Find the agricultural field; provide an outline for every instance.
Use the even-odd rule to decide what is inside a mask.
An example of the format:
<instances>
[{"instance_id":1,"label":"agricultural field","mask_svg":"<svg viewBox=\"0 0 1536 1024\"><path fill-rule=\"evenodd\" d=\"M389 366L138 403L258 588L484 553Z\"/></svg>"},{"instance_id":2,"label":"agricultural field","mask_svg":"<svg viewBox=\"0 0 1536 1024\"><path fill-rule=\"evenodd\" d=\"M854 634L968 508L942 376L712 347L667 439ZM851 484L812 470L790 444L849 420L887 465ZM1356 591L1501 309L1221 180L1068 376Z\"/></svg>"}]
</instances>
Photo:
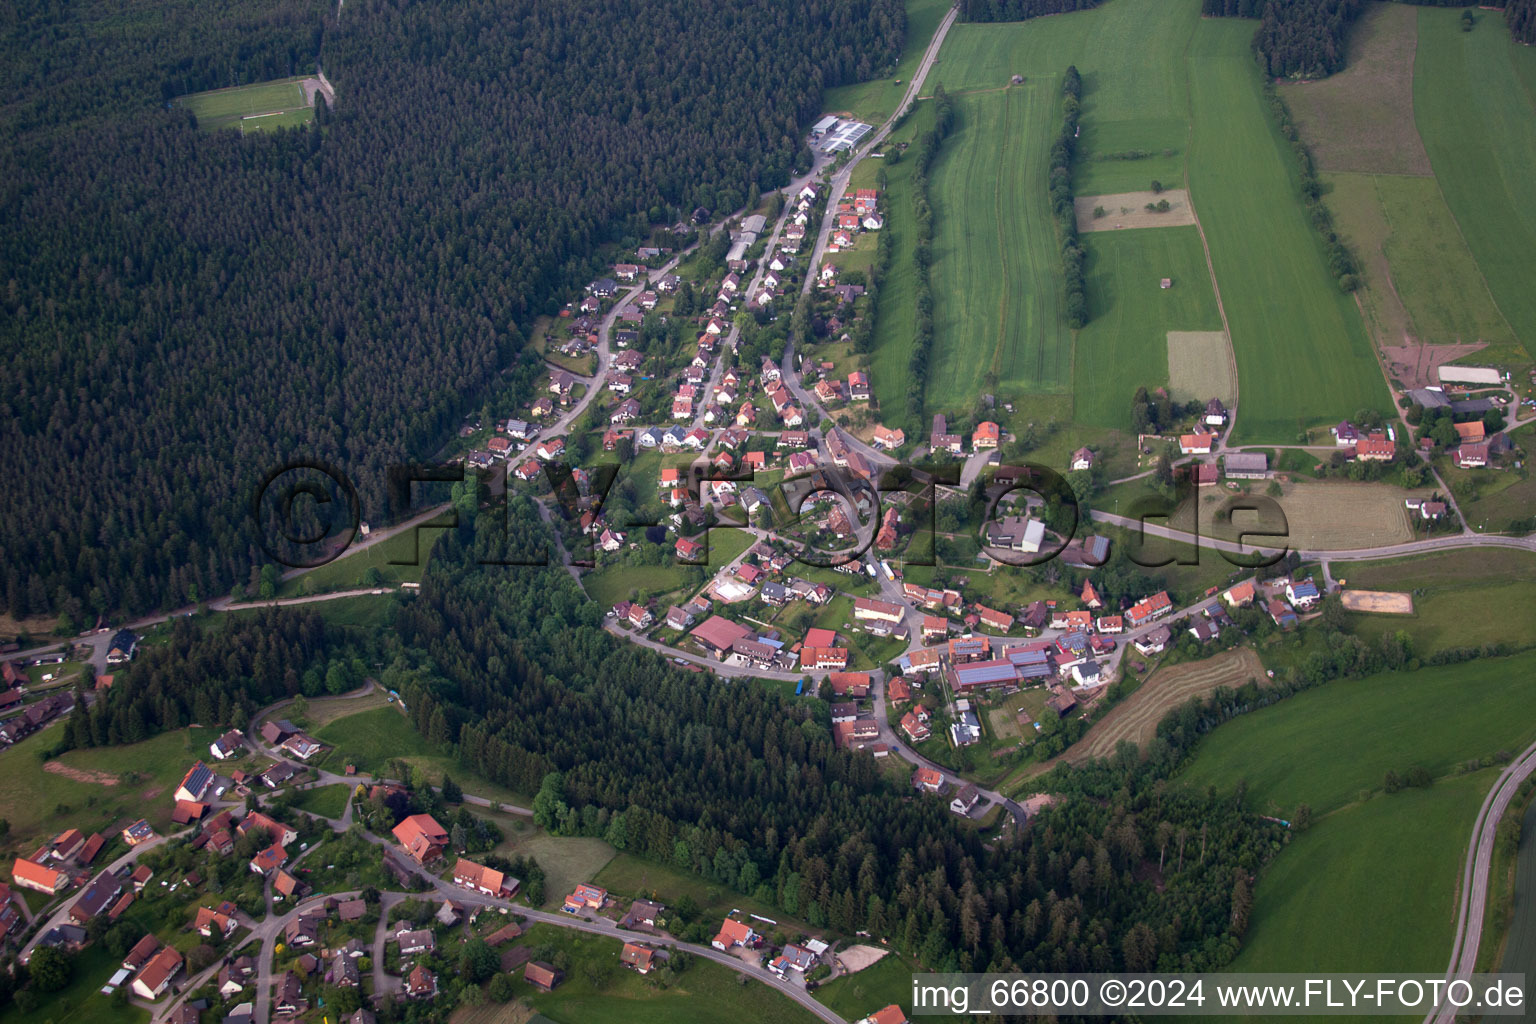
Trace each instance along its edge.
<instances>
[{"instance_id":1,"label":"agricultural field","mask_svg":"<svg viewBox=\"0 0 1536 1024\"><path fill-rule=\"evenodd\" d=\"M1516 582L1536 577L1536 554L1506 549L1478 548L1461 548L1405 558L1359 562L1334 562L1334 578L1346 577L1351 587L1388 590L1419 591L1455 590L1493 583Z\"/></svg>"},{"instance_id":2,"label":"agricultural field","mask_svg":"<svg viewBox=\"0 0 1536 1024\"><path fill-rule=\"evenodd\" d=\"M1202 741L1174 783L1226 792L1243 782L1253 811L1289 818L1301 802L1314 810L1313 828L1296 836L1259 878L1249 933L1234 970L1441 970L1451 935L1457 885L1471 823L1497 768L1460 774L1466 761L1524 747L1536 738L1536 724L1510 710L1530 706L1526 683L1536 666L1536 654L1332 682L1221 725ZM1434 779L1431 787L1385 794L1382 781L1388 769L1402 773L1413 767L1424 767Z\"/></svg>"},{"instance_id":3,"label":"agricultural field","mask_svg":"<svg viewBox=\"0 0 1536 1024\"><path fill-rule=\"evenodd\" d=\"M1196 331L1186 330L1171 331L1166 336L1170 396L1176 401L1189 401L1203 398L1218 397L1231 409L1236 400L1237 386L1231 346L1223 330Z\"/></svg>"},{"instance_id":4,"label":"agricultural field","mask_svg":"<svg viewBox=\"0 0 1536 1024\"><path fill-rule=\"evenodd\" d=\"M1072 337L1065 323L1065 286L1048 199L1045 144L1060 116L1059 76L1037 76L1001 92L971 94L955 97L955 127L946 139L930 174L936 236L932 272L935 334L927 381L927 406L933 410L969 410L983 391L1009 396L1067 391L1072 383Z\"/></svg>"},{"instance_id":5,"label":"agricultural field","mask_svg":"<svg viewBox=\"0 0 1536 1024\"><path fill-rule=\"evenodd\" d=\"M1374 335L1384 345L1488 343L1488 349L1473 356L1473 362L1523 356L1523 350L1498 308L1458 229L1436 179L1374 174L1331 174L1323 176L1331 191L1326 200L1340 233L1364 265L1366 285L1361 292L1362 305Z\"/></svg>"},{"instance_id":6,"label":"agricultural field","mask_svg":"<svg viewBox=\"0 0 1536 1024\"><path fill-rule=\"evenodd\" d=\"M1329 273L1320 244L1299 200L1293 157L1266 110L1259 74L1248 48L1253 23L1236 19L1203 20L1193 35L1188 66L1194 137L1188 166L1190 191L1208 241L1237 361L1241 401L1234 440L1250 443L1267 440L1289 441L1307 427L1363 409L1389 409L1389 396L1356 308ZM1264 259L1253 258L1256 239L1262 239Z\"/></svg>"},{"instance_id":7,"label":"agricultural field","mask_svg":"<svg viewBox=\"0 0 1536 1024\"><path fill-rule=\"evenodd\" d=\"M889 75L866 82L836 87L824 92L823 109L857 118L877 126L893 114L921 60L923 54L950 6L949 0L906 0L907 27L902 56Z\"/></svg>"},{"instance_id":8,"label":"agricultural field","mask_svg":"<svg viewBox=\"0 0 1536 1024\"><path fill-rule=\"evenodd\" d=\"M1183 53L1199 20L1198 3L1173 5L1159 0L1116 0L1097 9L1011 24L958 24L952 29L930 78L952 92L1001 89L1018 73L1028 85L1038 78L1057 80L1068 64L1075 64L1084 77L1080 159L1074 171L1074 190L1081 195L1117 193L1146 189L1154 179L1171 184L1183 178L1183 155L1188 143L1188 106ZM1053 135L1052 126L1032 140L1044 151Z\"/></svg>"},{"instance_id":9,"label":"agricultural field","mask_svg":"<svg viewBox=\"0 0 1536 1024\"><path fill-rule=\"evenodd\" d=\"M1157 724L1170 712L1192 698L1204 696L1221 687L1235 689L1252 679L1262 683L1266 678L1264 668L1251 648L1241 647L1198 661L1158 669L1138 688L1092 727L1086 735L1063 754L1062 760L1077 765L1092 759L1112 756L1119 742L1130 742L1142 748L1155 737Z\"/></svg>"},{"instance_id":10,"label":"agricultural field","mask_svg":"<svg viewBox=\"0 0 1536 1024\"><path fill-rule=\"evenodd\" d=\"M190 110L197 118L199 127L211 129L239 126L241 131L264 130L308 124L313 120L313 109L307 102L302 84L306 75L285 79L193 94L178 98L177 104Z\"/></svg>"},{"instance_id":11,"label":"agricultural field","mask_svg":"<svg viewBox=\"0 0 1536 1024\"><path fill-rule=\"evenodd\" d=\"M1378 674L1364 679L1333 681L1222 725L1203 740L1176 781L1199 787L1214 785L1224 791L1245 780L1249 805L1257 812L1286 816L1303 801L1319 816L1379 795L1386 771L1423 767L1437 778L1455 771L1469 759L1522 749L1536 739L1536 720L1511 710L1530 707L1529 679L1536 668L1536 652L1507 657L1482 659L1457 665Z\"/></svg>"},{"instance_id":12,"label":"agricultural field","mask_svg":"<svg viewBox=\"0 0 1536 1024\"><path fill-rule=\"evenodd\" d=\"M1130 430L1130 399L1139 386L1157 387L1168 381L1172 356L1171 332L1213 332L1219 349L1214 360L1205 352L1196 370L1203 378L1212 367L1219 372L1229 365L1228 351L1198 232L1191 226L1119 232L1099 232L1083 236L1087 258L1087 298L1092 318L1078 334L1072 368L1074 420L1081 425ZM1221 391L1201 391L1201 397L1231 396L1229 386ZM1164 277L1172 279L1173 287L1163 290L1159 284Z\"/></svg>"},{"instance_id":13,"label":"agricultural field","mask_svg":"<svg viewBox=\"0 0 1536 1024\"><path fill-rule=\"evenodd\" d=\"M1536 250L1536 209L1530 201L1530 168L1536 165L1536 97L1525 85L1536 80L1536 50L1514 44L1500 19L1483 14L1472 32L1461 31L1456 10L1420 8L1414 74L1414 119L1447 203L1498 307L1529 354L1536 341L1536 291L1530 287L1529 254Z\"/></svg>"},{"instance_id":14,"label":"agricultural field","mask_svg":"<svg viewBox=\"0 0 1536 1024\"><path fill-rule=\"evenodd\" d=\"M902 426L910 434L922 425L905 419L906 393L916 314L916 228L913 215L912 174L913 160L902 160L893 165L866 159L856 168L855 179L870 170L871 176L863 186L873 186L875 169L885 170L887 185L882 201L886 222L883 231L893 233L891 265L880 288L876 321L870 356L870 375L875 403L880 410L883 423ZM891 135L887 147L892 148L897 141L910 140L933 126L933 104L920 102L902 127Z\"/></svg>"},{"instance_id":15,"label":"agricultural field","mask_svg":"<svg viewBox=\"0 0 1536 1024\"><path fill-rule=\"evenodd\" d=\"M1369 2L1349 34L1347 54L1348 64L1344 70L1320 81L1285 82L1278 87L1320 170L1399 175L1432 176L1429 157L1414 125L1413 78L1418 29L1415 7L1397 3Z\"/></svg>"},{"instance_id":16,"label":"agricultural field","mask_svg":"<svg viewBox=\"0 0 1536 1024\"><path fill-rule=\"evenodd\" d=\"M1443 971L1453 935L1457 891L1467 840L1482 799L1498 772L1494 768L1437 782L1427 790L1407 789L1389 797L1380 797L1323 819L1292 840L1259 876L1245 946L1228 969L1236 971Z\"/></svg>"}]
</instances>

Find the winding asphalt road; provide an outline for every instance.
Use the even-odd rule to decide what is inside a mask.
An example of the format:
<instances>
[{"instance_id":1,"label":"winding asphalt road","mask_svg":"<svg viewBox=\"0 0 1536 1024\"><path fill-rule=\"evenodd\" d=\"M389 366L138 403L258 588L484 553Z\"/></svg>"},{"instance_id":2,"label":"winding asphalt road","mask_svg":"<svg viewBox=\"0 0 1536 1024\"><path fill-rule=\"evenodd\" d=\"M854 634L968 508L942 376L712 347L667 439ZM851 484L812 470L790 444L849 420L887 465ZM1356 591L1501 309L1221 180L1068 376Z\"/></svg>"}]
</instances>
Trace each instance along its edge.
<instances>
[{"instance_id":1,"label":"winding asphalt road","mask_svg":"<svg viewBox=\"0 0 1536 1024\"><path fill-rule=\"evenodd\" d=\"M1536 769L1536 743L1505 768L1484 800L1474 827L1464 867L1456 932L1451 959L1446 974L1447 979L1467 978L1475 972L1483 926L1493 851L1499 821L1522 784ZM1426 1024L1453 1024L1458 1014L1455 1007L1442 1006L1425 1017Z\"/></svg>"}]
</instances>

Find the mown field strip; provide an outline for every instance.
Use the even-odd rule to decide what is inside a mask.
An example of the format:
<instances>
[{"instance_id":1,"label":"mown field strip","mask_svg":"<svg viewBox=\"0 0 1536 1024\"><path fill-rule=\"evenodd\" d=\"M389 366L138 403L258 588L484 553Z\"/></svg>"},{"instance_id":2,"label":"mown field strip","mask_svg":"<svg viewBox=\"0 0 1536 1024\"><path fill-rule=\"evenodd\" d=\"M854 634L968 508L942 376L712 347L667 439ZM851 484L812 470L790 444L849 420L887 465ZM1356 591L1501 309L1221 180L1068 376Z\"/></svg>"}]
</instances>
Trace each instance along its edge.
<instances>
[{"instance_id":1,"label":"mown field strip","mask_svg":"<svg viewBox=\"0 0 1536 1024\"><path fill-rule=\"evenodd\" d=\"M1495 18L1483 18L1474 32L1461 32L1455 11L1420 8L1414 82L1415 121L1447 203L1499 307L1529 354L1536 345L1536 289L1531 286L1531 253L1536 251L1536 207L1533 203L1532 168L1536 166L1536 104L1523 84L1536 76L1536 51L1512 44L1507 29Z\"/></svg>"},{"instance_id":2,"label":"mown field strip","mask_svg":"<svg viewBox=\"0 0 1536 1024\"><path fill-rule=\"evenodd\" d=\"M1062 756L1068 763L1077 764L1095 758L1111 756L1121 741L1129 741L1143 748L1155 737L1157 724L1165 715L1191 698L1203 696L1221 687L1236 688L1251 679L1264 681L1264 668L1252 650L1245 647L1222 653L1205 660L1159 669L1136 691L1091 728L1087 735Z\"/></svg>"},{"instance_id":3,"label":"mown field strip","mask_svg":"<svg viewBox=\"0 0 1536 1024\"><path fill-rule=\"evenodd\" d=\"M1290 441L1305 427L1352 415L1360 409L1389 409L1390 399L1356 307L1329 273L1321 247L1301 205L1289 151L1270 120L1260 90L1260 79L1247 48L1253 23L1234 19L1209 19L1197 27L1187 63L1194 127L1189 166L1190 193L1208 242L1230 328L1238 370L1241 402L1235 441Z\"/></svg>"}]
</instances>

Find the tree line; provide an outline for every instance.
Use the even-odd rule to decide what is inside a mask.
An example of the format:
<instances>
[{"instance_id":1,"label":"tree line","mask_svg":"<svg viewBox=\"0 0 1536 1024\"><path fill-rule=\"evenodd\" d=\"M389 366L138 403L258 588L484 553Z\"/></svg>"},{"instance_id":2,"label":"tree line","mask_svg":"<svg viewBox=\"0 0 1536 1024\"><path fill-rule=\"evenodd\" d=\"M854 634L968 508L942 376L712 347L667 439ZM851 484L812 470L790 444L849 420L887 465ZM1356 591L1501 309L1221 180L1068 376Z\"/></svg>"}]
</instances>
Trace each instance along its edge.
<instances>
[{"instance_id":1,"label":"tree line","mask_svg":"<svg viewBox=\"0 0 1536 1024\"><path fill-rule=\"evenodd\" d=\"M1060 238L1060 247L1067 294L1066 311L1068 326L1075 330L1084 326L1088 320L1084 273L1086 256L1078 237L1071 173L1078 135L1082 81L1076 65L1069 65L1064 74L1062 87L1063 103L1062 123L1051 149L1049 185L1052 208Z\"/></svg>"},{"instance_id":2,"label":"tree line","mask_svg":"<svg viewBox=\"0 0 1536 1024\"><path fill-rule=\"evenodd\" d=\"M992 22L1019 21L1041 16L1088 9L1097 6L1098 0L961 0L961 18L966 21L977 22Z\"/></svg>"},{"instance_id":3,"label":"tree line","mask_svg":"<svg viewBox=\"0 0 1536 1024\"><path fill-rule=\"evenodd\" d=\"M1 526L0 608L18 617L67 610L76 621L209 599L245 582L263 559L247 517L251 494L270 469L300 455L340 465L360 489L365 520L387 515L385 467L434 453L466 417L506 417L531 398L539 361L523 353L526 327L602 270L599 246L638 243L696 209L736 210L754 184L779 185L810 162L800 127L819 112L822 88L871 76L900 54L906 16L899 0L816 0L764 9L745 0L629 0L592 9L567 1L424 5L401 0L354 0L337 23L316 3L165 0L126 13L103 0L67 4L22 0L0 36L8 95L0 179L0 338L8 357L0 371L0 436L12 456L11 507ZM310 127L271 132L199 131L190 111L166 102L188 92L313 72L321 62L338 95Z\"/></svg>"},{"instance_id":4,"label":"tree line","mask_svg":"<svg viewBox=\"0 0 1536 1024\"><path fill-rule=\"evenodd\" d=\"M913 344L909 359L909 378L906 392L908 421L919 424L923 415L926 383L934 333L934 299L930 275L933 235L933 213L929 191L929 171L945 138L953 127L954 116L952 102L940 82L935 88L932 101L934 105L934 126L919 136L915 143L911 179L916 240L914 251L916 307Z\"/></svg>"},{"instance_id":5,"label":"tree line","mask_svg":"<svg viewBox=\"0 0 1536 1024\"><path fill-rule=\"evenodd\" d=\"M1202 13L1207 16L1256 18L1261 20L1251 44L1268 78L1319 78L1343 70L1347 58L1346 45L1349 28L1365 8L1360 0L1202 0ZM1506 21L1517 42L1536 43L1536 0L1509 0L1505 8ZM1396 0L1411 5L1468 8L1476 6L1476 0Z\"/></svg>"}]
</instances>

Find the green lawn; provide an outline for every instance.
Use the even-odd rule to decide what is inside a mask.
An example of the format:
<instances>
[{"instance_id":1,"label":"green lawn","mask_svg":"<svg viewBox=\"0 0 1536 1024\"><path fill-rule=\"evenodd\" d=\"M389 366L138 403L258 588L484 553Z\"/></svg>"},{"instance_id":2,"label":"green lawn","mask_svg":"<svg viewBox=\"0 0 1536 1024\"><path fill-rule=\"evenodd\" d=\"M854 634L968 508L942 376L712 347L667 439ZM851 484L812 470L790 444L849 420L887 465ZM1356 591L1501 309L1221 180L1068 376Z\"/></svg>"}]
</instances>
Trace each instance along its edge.
<instances>
[{"instance_id":1,"label":"green lawn","mask_svg":"<svg viewBox=\"0 0 1536 1024\"><path fill-rule=\"evenodd\" d=\"M239 127L243 130L260 129L309 123L313 117L313 109L307 106L300 83L304 76L193 94L181 97L176 102L192 111L202 128Z\"/></svg>"},{"instance_id":2,"label":"green lawn","mask_svg":"<svg viewBox=\"0 0 1536 1024\"><path fill-rule=\"evenodd\" d=\"M738 975L726 967L697 958L682 976L669 982L665 989L652 984L652 980L627 970L618 963L620 941L538 923L518 943L534 947L553 947L565 953L571 963L564 982L551 993L539 993L516 975L515 995L527 998L537 1010L559 1024L700 1024L726 1020L743 1024L813 1024L815 1016L758 981L738 982Z\"/></svg>"},{"instance_id":3,"label":"green lawn","mask_svg":"<svg viewBox=\"0 0 1536 1024\"><path fill-rule=\"evenodd\" d=\"M133 1024L150 1021L150 1012L128 1004L119 1006L109 997L101 995L99 990L121 965L119 959L111 955L100 942L88 947L76 956L71 982L64 988L46 996L35 1011L23 1013L8 1001L7 1021L17 1024L88 1024L108 1020Z\"/></svg>"},{"instance_id":4,"label":"green lawn","mask_svg":"<svg viewBox=\"0 0 1536 1024\"><path fill-rule=\"evenodd\" d=\"M388 762L396 758L403 759L434 784L438 784L444 774L452 775L465 791L503 802L527 806L528 798L479 777L442 752L435 750L395 706L385 706L337 718L317 731L315 737L335 749L320 762L331 770L340 772L345 764L354 764L359 773L371 775L387 774Z\"/></svg>"},{"instance_id":5,"label":"green lawn","mask_svg":"<svg viewBox=\"0 0 1536 1024\"><path fill-rule=\"evenodd\" d=\"M1471 758L1524 749L1536 736L1531 679L1536 669L1536 653L1334 682L1221 725L1202 741L1192 762L1177 778L1187 785L1229 790L1242 779L1248 783L1247 801L1256 811L1287 816L1299 802L1309 803L1316 814L1324 814L1359 800L1362 794L1378 798L1386 771L1423 767L1438 777Z\"/></svg>"},{"instance_id":6,"label":"green lawn","mask_svg":"<svg viewBox=\"0 0 1536 1024\"><path fill-rule=\"evenodd\" d=\"M1206 19L1198 25L1191 40L1188 64L1190 107L1195 126L1188 171L1192 200L1208 240L1237 360L1241 398L1234 441L1290 441L1305 427L1353 415L1358 409L1389 409L1388 395L1355 305L1328 272L1321 245L1300 202L1292 154L1268 115L1249 46L1254 23L1238 19Z\"/></svg>"},{"instance_id":7,"label":"green lawn","mask_svg":"<svg viewBox=\"0 0 1536 1024\"><path fill-rule=\"evenodd\" d=\"M60 740L61 726L54 726L27 738L0 753L0 816L10 822L9 844L18 850L43 836L51 836L72 825L85 832L124 827L142 815L162 831L169 825L174 803L170 793L194 760L208 758L207 747L221 730L199 728L166 733L136 745L68 751L58 759L61 764L117 780L111 785L76 780L45 770L37 754Z\"/></svg>"},{"instance_id":8,"label":"green lawn","mask_svg":"<svg viewBox=\"0 0 1536 1024\"><path fill-rule=\"evenodd\" d=\"M1087 296L1092 320L1079 332L1073 363L1074 420L1081 424L1131 430L1130 404L1136 387L1168 384L1167 331L1220 330L1222 325L1197 229L1185 227L1092 232L1082 235L1087 253ZM1170 290L1159 287L1164 276L1176 282Z\"/></svg>"},{"instance_id":9,"label":"green lawn","mask_svg":"<svg viewBox=\"0 0 1536 1024\"><path fill-rule=\"evenodd\" d=\"M352 788L344 783L300 791L292 802L293 807L317 816L338 819L343 815Z\"/></svg>"},{"instance_id":10,"label":"green lawn","mask_svg":"<svg viewBox=\"0 0 1536 1024\"><path fill-rule=\"evenodd\" d=\"M949 0L906 0L907 27L902 56L891 73L868 82L842 86L826 90L823 101L824 110L850 115L877 126L896 112L896 108L920 62L922 56L950 5Z\"/></svg>"},{"instance_id":11,"label":"green lawn","mask_svg":"<svg viewBox=\"0 0 1536 1024\"><path fill-rule=\"evenodd\" d=\"M1047 189L1049 141L1060 116L1059 75L1037 76L1003 91L964 95L955 98L955 125L930 173L935 226L934 259L931 271L934 299L934 340L926 387L927 406L931 411L968 412L983 391L1009 395L1062 392L1071 389L1072 337L1065 324L1065 286Z\"/></svg>"},{"instance_id":12,"label":"green lawn","mask_svg":"<svg viewBox=\"0 0 1536 1024\"><path fill-rule=\"evenodd\" d=\"M1506 549L1478 548L1462 548L1405 558L1333 564L1333 576L1346 578L1351 588L1416 591L1422 588L1459 587L1474 587L1484 583L1517 582L1536 577L1536 554Z\"/></svg>"},{"instance_id":13,"label":"green lawn","mask_svg":"<svg viewBox=\"0 0 1536 1024\"><path fill-rule=\"evenodd\" d=\"M1530 172L1536 164L1536 97L1524 85L1536 80L1536 51L1513 43L1506 27L1498 17L1481 17L1474 32L1461 32L1456 11L1420 9L1414 80L1415 120L1448 205L1499 307L1528 353L1536 346L1536 291L1530 283L1530 254L1536 250L1536 210L1531 203Z\"/></svg>"},{"instance_id":14,"label":"green lawn","mask_svg":"<svg viewBox=\"0 0 1536 1024\"><path fill-rule=\"evenodd\" d=\"M603 566L583 576L582 585L589 595L602 606L607 607L624 600L669 594L688 585L694 575L683 565L640 566L616 563Z\"/></svg>"},{"instance_id":15,"label":"green lawn","mask_svg":"<svg viewBox=\"0 0 1536 1024\"><path fill-rule=\"evenodd\" d=\"M858 1020L883 1007L894 1004L901 1005L905 1012L911 1009L911 984L916 968L914 964L896 953L890 953L872 966L852 975L843 976L819 987L815 994L817 1000L847 1020Z\"/></svg>"}]
</instances>

